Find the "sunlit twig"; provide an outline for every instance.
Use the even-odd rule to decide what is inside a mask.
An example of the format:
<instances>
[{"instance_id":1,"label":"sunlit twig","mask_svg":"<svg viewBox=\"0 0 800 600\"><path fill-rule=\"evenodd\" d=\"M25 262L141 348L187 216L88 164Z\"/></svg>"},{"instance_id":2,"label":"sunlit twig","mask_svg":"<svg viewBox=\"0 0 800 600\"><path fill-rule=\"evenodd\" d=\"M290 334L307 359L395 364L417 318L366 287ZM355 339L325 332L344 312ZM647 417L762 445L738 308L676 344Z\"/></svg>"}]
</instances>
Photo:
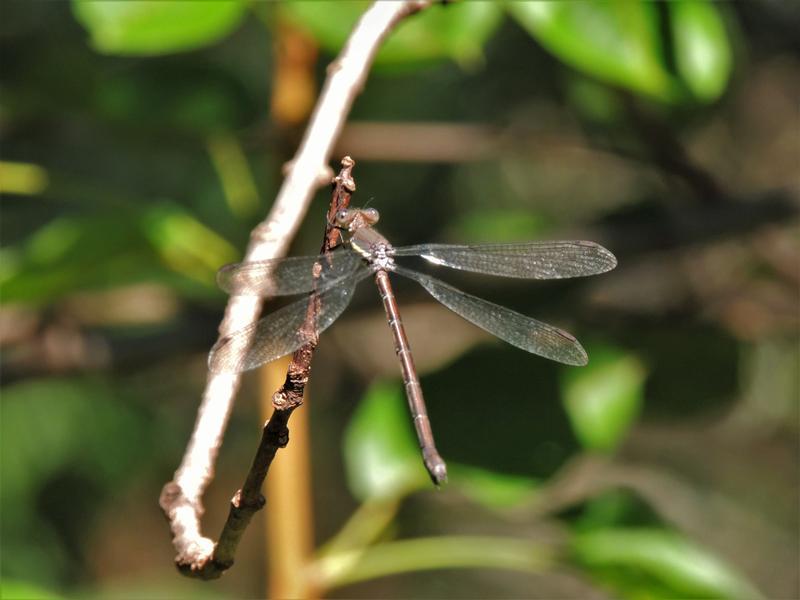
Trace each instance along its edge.
<instances>
[{"instance_id":1,"label":"sunlit twig","mask_svg":"<svg viewBox=\"0 0 800 600\"><path fill-rule=\"evenodd\" d=\"M316 187L331 180L327 163L330 152L356 96L362 88L375 55L382 42L401 20L429 5L431 0L406 0L401 2L376 2L361 16L338 58L330 65L326 82L297 153L291 162L286 177L267 218L253 230L244 261L259 261L284 255L306 212ZM213 477L214 465L240 381L239 373L209 373L205 389L192 435L182 461L173 478L162 490L160 504L170 523L178 567L185 573L204 578L217 578L228 565L230 560L218 561L215 542L201 534L200 519L203 512L202 495ZM219 332L225 336L248 325L259 316L262 299L250 296L231 296ZM272 418L265 429L280 428L282 418ZM229 539L223 535L220 546Z\"/></svg>"}]
</instances>

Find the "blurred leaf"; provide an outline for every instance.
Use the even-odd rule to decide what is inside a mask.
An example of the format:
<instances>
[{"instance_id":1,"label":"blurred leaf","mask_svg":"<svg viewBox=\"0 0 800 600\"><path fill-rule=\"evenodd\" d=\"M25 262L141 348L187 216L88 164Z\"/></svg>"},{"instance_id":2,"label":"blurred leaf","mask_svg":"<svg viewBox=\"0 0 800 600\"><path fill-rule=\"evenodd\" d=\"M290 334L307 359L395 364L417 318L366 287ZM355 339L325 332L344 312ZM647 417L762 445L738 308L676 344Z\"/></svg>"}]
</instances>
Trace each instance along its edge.
<instances>
[{"instance_id":1,"label":"blurred leaf","mask_svg":"<svg viewBox=\"0 0 800 600\"><path fill-rule=\"evenodd\" d=\"M4 249L0 282L3 286L3 302L49 303L67 293L84 289L101 289L145 281L165 283L191 296L216 294L215 273L220 266L236 259L237 251L223 238L195 218L189 211L174 203L163 203L158 205L120 210L113 214L60 217L52 220L35 232L19 247Z\"/></svg>"},{"instance_id":2,"label":"blurred leaf","mask_svg":"<svg viewBox=\"0 0 800 600\"><path fill-rule=\"evenodd\" d=\"M505 508L518 505L529 500L536 494L538 487L537 483L531 478L492 471L475 467L457 464L452 464L449 468L451 484L457 487L472 500L489 508Z\"/></svg>"},{"instance_id":3,"label":"blurred leaf","mask_svg":"<svg viewBox=\"0 0 800 600\"><path fill-rule=\"evenodd\" d=\"M232 213L241 219L254 215L259 207L260 201L255 182L246 157L240 143L236 138L226 132L208 138L206 143L209 155L219 178L225 195L225 199Z\"/></svg>"},{"instance_id":4,"label":"blurred leaf","mask_svg":"<svg viewBox=\"0 0 800 600\"><path fill-rule=\"evenodd\" d=\"M0 453L2 457L2 486L0 490L0 503L3 507L2 538L15 551L4 558L4 572L21 576L31 576L40 581L62 582L66 573L75 568L75 549L64 538L85 530L102 498L132 478L136 466L152 461L154 446L148 438L146 419L124 402L124 396L102 379L50 379L28 381L6 387L3 391L2 419L0 423ZM44 517L53 515L54 510L64 521L57 524ZM29 598L50 597L28 595L20 597ZM62 495L71 488L71 495Z\"/></svg>"},{"instance_id":5,"label":"blurred leaf","mask_svg":"<svg viewBox=\"0 0 800 600\"><path fill-rule=\"evenodd\" d=\"M0 161L0 193L5 194L36 195L44 191L48 185L48 174L45 169L34 164L14 162Z\"/></svg>"},{"instance_id":6,"label":"blurred leaf","mask_svg":"<svg viewBox=\"0 0 800 600\"><path fill-rule=\"evenodd\" d=\"M637 0L610 0L601 2L507 2L505 6L514 18L546 48L564 62L596 78L666 101L675 99L675 86L664 65L660 41L657 8L654 4Z\"/></svg>"},{"instance_id":7,"label":"blurred leaf","mask_svg":"<svg viewBox=\"0 0 800 600\"><path fill-rule=\"evenodd\" d=\"M611 451L619 444L640 410L643 400L643 386L645 379L645 369L639 360L634 356L606 346L590 350L590 363L581 369L570 369L565 372L562 385L564 402L573 429L577 437L587 449Z\"/></svg>"},{"instance_id":8,"label":"blurred leaf","mask_svg":"<svg viewBox=\"0 0 800 600\"><path fill-rule=\"evenodd\" d=\"M482 536L437 536L439 537L409 539L383 543L360 549L327 554L312 567L323 588L332 588L392 575L439 569L504 569L537 574L545 573L553 569L554 558L552 546L523 539Z\"/></svg>"},{"instance_id":9,"label":"blurred leaf","mask_svg":"<svg viewBox=\"0 0 800 600\"><path fill-rule=\"evenodd\" d=\"M667 4L672 22L673 40L677 70L695 97L706 102L714 101L724 92L732 70L732 52L725 26L715 3L704 0L677 0Z\"/></svg>"},{"instance_id":10,"label":"blurred leaf","mask_svg":"<svg viewBox=\"0 0 800 600\"><path fill-rule=\"evenodd\" d=\"M360 403L347 428L344 440L344 454L349 486L353 494L360 499L401 495L429 484L429 479L422 463L420 451L415 440L402 388L398 384L382 383L372 386Z\"/></svg>"},{"instance_id":11,"label":"blurred leaf","mask_svg":"<svg viewBox=\"0 0 800 600\"><path fill-rule=\"evenodd\" d=\"M635 493L627 489L615 488L601 493L596 496L587 499L578 518L574 522L575 528L581 531L589 531L604 528L626 526L648 526L661 523L660 519L654 515L650 506Z\"/></svg>"},{"instance_id":12,"label":"blurred leaf","mask_svg":"<svg viewBox=\"0 0 800 600\"><path fill-rule=\"evenodd\" d=\"M444 5L435 5L403 21L382 46L375 60L376 65L415 66L450 58L462 63L480 59L482 46L500 24L502 13L498 3L473 1ZM310 33L329 52L336 53L340 51L357 20L369 6L370 2L301 2L285 2L281 6L282 15Z\"/></svg>"},{"instance_id":13,"label":"blurred leaf","mask_svg":"<svg viewBox=\"0 0 800 600\"><path fill-rule=\"evenodd\" d=\"M139 433L145 428L139 417L122 402L117 392L102 380L58 379L29 380L3 389L3 411L0 423L0 438L3 460L3 485L1 491L4 503L11 497L28 497L45 478L67 463L81 464L85 475L100 481L112 482L127 477L128 466L134 461L146 459L147 452Z\"/></svg>"},{"instance_id":14,"label":"blurred leaf","mask_svg":"<svg viewBox=\"0 0 800 600\"><path fill-rule=\"evenodd\" d=\"M64 218L58 218L51 221L35 233L29 240L27 244L27 255L32 263L44 266L51 266L79 244L83 233L80 222L74 219Z\"/></svg>"},{"instance_id":15,"label":"blurred leaf","mask_svg":"<svg viewBox=\"0 0 800 600\"><path fill-rule=\"evenodd\" d=\"M3 302L48 303L70 291L83 288L108 286L123 280L129 281L141 273L141 268L148 260L147 254L134 252L137 236L140 248L145 244L138 233L134 211L120 211L116 216L98 215L87 217L57 217L33 233L24 243L11 249L13 261L7 262L2 272ZM154 256L150 255L151 264L155 264Z\"/></svg>"},{"instance_id":16,"label":"blurred leaf","mask_svg":"<svg viewBox=\"0 0 800 600\"><path fill-rule=\"evenodd\" d=\"M56 600L64 597L35 584L6 578L0 579L0 598L7 600Z\"/></svg>"},{"instance_id":17,"label":"blurred leaf","mask_svg":"<svg viewBox=\"0 0 800 600\"><path fill-rule=\"evenodd\" d=\"M235 248L214 231L203 224L184 208L174 203L163 203L148 211L143 218L144 233L153 244L165 263L175 271L199 282L214 286L216 273L221 265L234 261L238 254Z\"/></svg>"},{"instance_id":18,"label":"blurred leaf","mask_svg":"<svg viewBox=\"0 0 800 600\"><path fill-rule=\"evenodd\" d=\"M644 529L603 529L574 535L572 542L572 558L582 567L595 573L597 577L616 589L626 598L705 598L750 599L762 597L751 584L716 557L676 533L664 530Z\"/></svg>"},{"instance_id":19,"label":"blurred leaf","mask_svg":"<svg viewBox=\"0 0 800 600\"><path fill-rule=\"evenodd\" d=\"M189 50L215 42L231 32L241 21L247 8L246 4L237 0L219 0L212 2L197 0L161 0L157 2L142 0L111 1L73 0L72 6L75 17L90 33L93 46L100 52L108 54L133 55L154 55Z\"/></svg>"}]
</instances>

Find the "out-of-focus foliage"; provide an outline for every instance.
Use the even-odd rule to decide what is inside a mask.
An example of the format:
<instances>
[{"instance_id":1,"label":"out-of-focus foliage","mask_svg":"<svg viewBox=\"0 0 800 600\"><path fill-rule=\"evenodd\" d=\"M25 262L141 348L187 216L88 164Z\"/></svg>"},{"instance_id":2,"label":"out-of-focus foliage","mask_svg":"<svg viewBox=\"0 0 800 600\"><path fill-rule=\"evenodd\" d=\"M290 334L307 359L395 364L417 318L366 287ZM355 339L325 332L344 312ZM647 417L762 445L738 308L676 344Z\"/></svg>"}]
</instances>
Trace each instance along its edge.
<instances>
[{"instance_id":1,"label":"out-of-focus foliage","mask_svg":"<svg viewBox=\"0 0 800 600\"><path fill-rule=\"evenodd\" d=\"M473 501L488 508L501 509L520 505L530 501L535 497L538 487L536 482L531 478L458 464L454 464L449 467L449 475L451 483Z\"/></svg>"},{"instance_id":2,"label":"out-of-focus foliage","mask_svg":"<svg viewBox=\"0 0 800 600\"><path fill-rule=\"evenodd\" d=\"M657 5L649 2L631 2L627 0L614 0L607 2L511 2L507 5L511 14L547 48L567 63L601 79L665 100L671 100L675 94L672 82L663 62L663 52L658 27Z\"/></svg>"},{"instance_id":3,"label":"out-of-focus foliage","mask_svg":"<svg viewBox=\"0 0 800 600\"><path fill-rule=\"evenodd\" d=\"M10 600L20 600L32 598L39 600L58 600L63 597L42 587L25 582L20 582L3 578L0 582L0 596Z\"/></svg>"},{"instance_id":4,"label":"out-of-focus foliage","mask_svg":"<svg viewBox=\"0 0 800 600\"><path fill-rule=\"evenodd\" d=\"M376 58L376 66L403 66L407 68L418 67L448 58L467 64L480 59L482 46L496 30L502 18L502 6L496 2L460 2L447 6L434 6L402 23L380 50ZM350 31L370 2L349 0L344 2L328 2L318 3L298 1L282 3L280 10L282 15L311 33L323 47L332 52L338 51L345 42Z\"/></svg>"},{"instance_id":5,"label":"out-of-focus foliage","mask_svg":"<svg viewBox=\"0 0 800 600\"><path fill-rule=\"evenodd\" d=\"M684 87L699 101L710 102L722 95L732 68L730 42L718 7L710 0L680 0L669 4L669 19L655 3L630 0L610 0L606 2L526 2L510 0L504 3L476 1L434 6L401 24L376 56L376 66L414 68L449 58L463 64L475 63L502 20L504 9L547 49L569 65L599 79L669 103L685 100ZM135 0L124 2L73 0L73 9L77 18L89 31L96 50L110 54L131 55L152 55L188 50L218 41L241 23L247 4L236 0L211 2L166 0L157 3ZM278 9L282 18L309 32L326 49L334 53L343 46L349 33L370 2L351 0L343 2L284 2ZM671 73L662 33L667 27L672 33L672 43L677 73Z\"/></svg>"},{"instance_id":6,"label":"out-of-focus foliage","mask_svg":"<svg viewBox=\"0 0 800 600\"><path fill-rule=\"evenodd\" d=\"M682 98L681 85L687 86L699 101L713 101L723 93L731 69L730 44L717 5L709 0L691 0L668 3L671 18L668 25L673 33L674 51L681 83L670 73L662 36L663 25L658 3L623 0L611 0L599 2L507 2L508 11L547 48L566 63L594 77L667 102L674 102Z\"/></svg>"},{"instance_id":7,"label":"out-of-focus foliage","mask_svg":"<svg viewBox=\"0 0 800 600\"><path fill-rule=\"evenodd\" d=\"M128 55L151 55L190 50L216 41L228 34L240 23L247 9L246 2L235 0L219 0L211 2L200 0L161 0L157 2L146 0L109 1L73 0L72 6L75 16L90 32L92 44L98 51L109 54Z\"/></svg>"},{"instance_id":8,"label":"out-of-focus foliage","mask_svg":"<svg viewBox=\"0 0 800 600\"><path fill-rule=\"evenodd\" d=\"M47 187L48 179L46 170L36 165L23 163L0 162L0 193L10 194L31 195L35 195L41 193Z\"/></svg>"},{"instance_id":9,"label":"out-of-focus foliage","mask_svg":"<svg viewBox=\"0 0 800 600\"><path fill-rule=\"evenodd\" d=\"M732 67L731 49L727 32L716 3L693 0L678 0L668 3L677 70L690 91L701 101L713 101L722 94L727 84Z\"/></svg>"},{"instance_id":10,"label":"out-of-focus foliage","mask_svg":"<svg viewBox=\"0 0 800 600\"><path fill-rule=\"evenodd\" d=\"M636 598L711 598L755 599L762 597L752 586L714 556L681 536L671 531L651 529L601 529L576 534L572 541L573 559L580 565L627 597Z\"/></svg>"},{"instance_id":11,"label":"out-of-focus foliage","mask_svg":"<svg viewBox=\"0 0 800 600\"><path fill-rule=\"evenodd\" d=\"M139 428L127 426L134 415L123 411L112 403L114 396L110 388L88 382L61 380L46 380L21 384L5 389L3 396L2 445L4 457L4 474L9 477L2 489L6 501L20 501L33 488L31 480L42 481L66 464L81 464L82 475L87 477L110 478L124 478L125 469L136 456L131 449L146 447L145 441L138 437ZM120 443L110 448L103 448L108 435ZM82 436L72 435L77 427L82 427ZM55 408L50 402L50 398L59 398Z\"/></svg>"},{"instance_id":12,"label":"out-of-focus foliage","mask_svg":"<svg viewBox=\"0 0 800 600\"><path fill-rule=\"evenodd\" d=\"M351 490L358 497L365 500L387 496L392 497L407 494L417 489L428 487L429 479L420 462L418 444L408 418L408 410L401 385L381 383L372 386L361 401L349 424L344 440L344 458ZM457 488L474 501L489 508L509 507L531 500L536 490L536 483L530 478L482 469L475 466L452 464L448 473L448 484Z\"/></svg>"},{"instance_id":13,"label":"out-of-focus foliage","mask_svg":"<svg viewBox=\"0 0 800 600\"><path fill-rule=\"evenodd\" d=\"M577 437L587 449L606 451L614 449L621 442L640 410L644 400L645 371L640 362L633 356L615 349L598 345L590 348L591 363L585 368L565 371L563 396L565 407Z\"/></svg>"},{"instance_id":14,"label":"out-of-focus foliage","mask_svg":"<svg viewBox=\"0 0 800 600\"><path fill-rule=\"evenodd\" d=\"M419 460L419 455L407 417L402 390L391 384L375 384L360 404L358 410L351 420L344 438L344 451L350 488L357 497L363 500L375 497L401 495L423 486L429 479Z\"/></svg>"},{"instance_id":15,"label":"out-of-focus foliage","mask_svg":"<svg viewBox=\"0 0 800 600\"><path fill-rule=\"evenodd\" d=\"M164 203L156 206L140 208L124 207L117 212L83 217L60 217L51 221L30 236L23 247L3 250L4 266L0 274L0 282L5 286L4 301L36 304L50 302L75 289L103 289L127 283L157 280L178 285L191 294L201 296L215 293L215 274L219 265L235 260L237 253L231 245L176 204Z\"/></svg>"},{"instance_id":16,"label":"out-of-focus foliage","mask_svg":"<svg viewBox=\"0 0 800 600\"><path fill-rule=\"evenodd\" d=\"M125 481L130 470L151 459L152 441L148 439L141 412L117 400L116 389L101 380L52 379L36 380L5 387L2 396L2 418L0 422L3 480L0 497L3 508L3 543L19 551L4 553L4 576L20 577L31 576L32 562L38 558L39 580L55 586L74 562L72 550L60 535L66 532L78 533L92 522L92 513L104 500L104 495ZM55 529L37 514L44 507L56 508L63 519ZM31 539L47 540L49 548L46 553L25 542ZM63 502L63 495L77 485L81 492L71 496L72 502ZM48 490L45 497L36 497L44 489Z\"/></svg>"}]
</instances>

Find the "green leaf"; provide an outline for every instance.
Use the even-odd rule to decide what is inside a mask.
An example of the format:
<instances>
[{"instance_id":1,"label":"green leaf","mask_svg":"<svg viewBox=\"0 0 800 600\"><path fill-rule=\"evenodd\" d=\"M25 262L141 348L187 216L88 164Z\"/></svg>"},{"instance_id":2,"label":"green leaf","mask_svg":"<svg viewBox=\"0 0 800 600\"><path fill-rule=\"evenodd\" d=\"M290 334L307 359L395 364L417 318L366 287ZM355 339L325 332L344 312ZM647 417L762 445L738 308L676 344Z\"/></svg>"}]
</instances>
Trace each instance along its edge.
<instances>
[{"instance_id":1,"label":"green leaf","mask_svg":"<svg viewBox=\"0 0 800 600\"><path fill-rule=\"evenodd\" d=\"M3 302L22 302L32 304L51 303L54 299L77 290L102 289L145 281L160 281L181 289L186 295L206 297L219 294L215 283L215 272L222 264L234 261L238 253L227 241L202 223L187 210L178 204L166 202L157 205L123 209L111 214L64 216L55 218L35 232L21 246L3 249L0 282L3 287Z\"/></svg>"},{"instance_id":2,"label":"green leaf","mask_svg":"<svg viewBox=\"0 0 800 600\"><path fill-rule=\"evenodd\" d=\"M327 554L313 565L315 574L324 588L329 589L388 576L438 569L503 569L538 574L546 573L554 568L555 559L551 547L545 544L522 539L482 536L441 536L430 538L418 538L383 543L364 548Z\"/></svg>"},{"instance_id":3,"label":"green leaf","mask_svg":"<svg viewBox=\"0 0 800 600\"><path fill-rule=\"evenodd\" d=\"M449 469L450 481L453 486L457 486L464 494L474 501L490 509L513 507L530 500L534 497L538 489L538 484L531 478L492 471L475 467L457 464L450 464Z\"/></svg>"},{"instance_id":4,"label":"green leaf","mask_svg":"<svg viewBox=\"0 0 800 600\"><path fill-rule=\"evenodd\" d=\"M375 65L416 66L450 58L462 63L479 60L482 46L495 30L501 21L502 12L500 6L493 2L464 2L453 4L433 6L404 20L385 42L376 57ZM305 29L329 52L338 54L356 22L371 3L367 2L301 2L286 2L280 6L283 17Z\"/></svg>"},{"instance_id":5,"label":"green leaf","mask_svg":"<svg viewBox=\"0 0 800 600\"><path fill-rule=\"evenodd\" d=\"M118 392L101 379L57 379L28 380L8 387L3 391L3 417L0 423L0 437L3 460L2 500L31 496L46 477L66 464L85 466L85 473L100 482L112 483L124 477L129 466L144 456L141 449L143 425L139 416L122 401Z\"/></svg>"},{"instance_id":6,"label":"green leaf","mask_svg":"<svg viewBox=\"0 0 800 600\"><path fill-rule=\"evenodd\" d=\"M574 535L572 542L572 560L627 597L666 598L702 598L749 599L762 597L758 591L744 578L715 556L676 533L665 530L644 528L640 529L616 528L595 530Z\"/></svg>"},{"instance_id":7,"label":"green leaf","mask_svg":"<svg viewBox=\"0 0 800 600\"><path fill-rule=\"evenodd\" d=\"M7 600L57 600L64 597L33 583L5 578L0 581L0 598Z\"/></svg>"},{"instance_id":8,"label":"green leaf","mask_svg":"<svg viewBox=\"0 0 800 600\"><path fill-rule=\"evenodd\" d=\"M573 429L577 437L586 448L604 451L613 450L620 442L637 415L643 400L643 386L645 378L645 369L636 357L608 347L599 347L590 351L590 364L582 369L570 369L566 371L562 384L564 403Z\"/></svg>"},{"instance_id":9,"label":"green leaf","mask_svg":"<svg viewBox=\"0 0 800 600\"><path fill-rule=\"evenodd\" d=\"M215 285L216 272L221 265L233 261L237 255L236 249L222 237L198 220L187 210L175 203L165 202L147 211L142 220L142 225L146 236L152 243L164 262L175 271L189 278L211 286Z\"/></svg>"},{"instance_id":10,"label":"green leaf","mask_svg":"<svg viewBox=\"0 0 800 600\"><path fill-rule=\"evenodd\" d=\"M142 272L138 267L147 263L147 257L133 249L144 247L144 242L137 233L135 221L130 218L136 213L121 211L115 216L68 216L56 217L33 233L22 244L5 250L4 267L0 273L0 282L3 287L3 302L49 303L68 292L84 288L108 286L128 281ZM124 257L127 263L117 262Z\"/></svg>"},{"instance_id":11,"label":"green leaf","mask_svg":"<svg viewBox=\"0 0 800 600\"><path fill-rule=\"evenodd\" d=\"M353 494L360 499L401 495L426 486L429 482L413 432L402 388L398 384L380 383L370 388L347 427L344 440L344 456L349 485Z\"/></svg>"},{"instance_id":12,"label":"green leaf","mask_svg":"<svg viewBox=\"0 0 800 600\"><path fill-rule=\"evenodd\" d=\"M35 164L20 162L0 161L0 194L39 195L47 188L49 177L46 169Z\"/></svg>"},{"instance_id":13,"label":"green leaf","mask_svg":"<svg viewBox=\"0 0 800 600\"><path fill-rule=\"evenodd\" d=\"M100 52L107 54L132 55L155 55L190 50L215 42L231 32L241 21L247 8L246 4L238 0L161 0L157 1L137 0L115 1L73 0L73 12L76 18L90 33L93 46Z\"/></svg>"},{"instance_id":14,"label":"green leaf","mask_svg":"<svg viewBox=\"0 0 800 600\"><path fill-rule=\"evenodd\" d=\"M697 99L706 102L713 102L725 91L732 68L732 50L725 26L715 3L704 0L677 0L667 4L672 22L673 40L677 70L685 83Z\"/></svg>"},{"instance_id":15,"label":"green leaf","mask_svg":"<svg viewBox=\"0 0 800 600\"><path fill-rule=\"evenodd\" d=\"M511 15L548 50L569 65L603 81L666 101L673 101L677 92L664 64L660 41L657 8L653 3L636 0L609 0L585 2L507 2L506 7Z\"/></svg>"}]
</instances>

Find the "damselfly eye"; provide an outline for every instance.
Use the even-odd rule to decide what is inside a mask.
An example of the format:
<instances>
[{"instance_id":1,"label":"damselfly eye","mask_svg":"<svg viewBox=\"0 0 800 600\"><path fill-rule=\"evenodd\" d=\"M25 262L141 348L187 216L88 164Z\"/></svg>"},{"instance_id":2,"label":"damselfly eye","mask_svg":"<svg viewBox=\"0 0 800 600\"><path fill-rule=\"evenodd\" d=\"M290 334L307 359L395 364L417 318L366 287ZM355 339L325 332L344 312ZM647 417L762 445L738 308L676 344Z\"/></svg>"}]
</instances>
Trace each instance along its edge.
<instances>
[{"instance_id":1,"label":"damselfly eye","mask_svg":"<svg viewBox=\"0 0 800 600\"><path fill-rule=\"evenodd\" d=\"M342 209L337 212L335 216L335 220L337 224L342 225L346 224L347 219L348 215L348 211L346 209Z\"/></svg>"},{"instance_id":2,"label":"damselfly eye","mask_svg":"<svg viewBox=\"0 0 800 600\"><path fill-rule=\"evenodd\" d=\"M379 219L379 213L377 209L372 208L362 209L362 214L366 221L372 224L376 223Z\"/></svg>"}]
</instances>

